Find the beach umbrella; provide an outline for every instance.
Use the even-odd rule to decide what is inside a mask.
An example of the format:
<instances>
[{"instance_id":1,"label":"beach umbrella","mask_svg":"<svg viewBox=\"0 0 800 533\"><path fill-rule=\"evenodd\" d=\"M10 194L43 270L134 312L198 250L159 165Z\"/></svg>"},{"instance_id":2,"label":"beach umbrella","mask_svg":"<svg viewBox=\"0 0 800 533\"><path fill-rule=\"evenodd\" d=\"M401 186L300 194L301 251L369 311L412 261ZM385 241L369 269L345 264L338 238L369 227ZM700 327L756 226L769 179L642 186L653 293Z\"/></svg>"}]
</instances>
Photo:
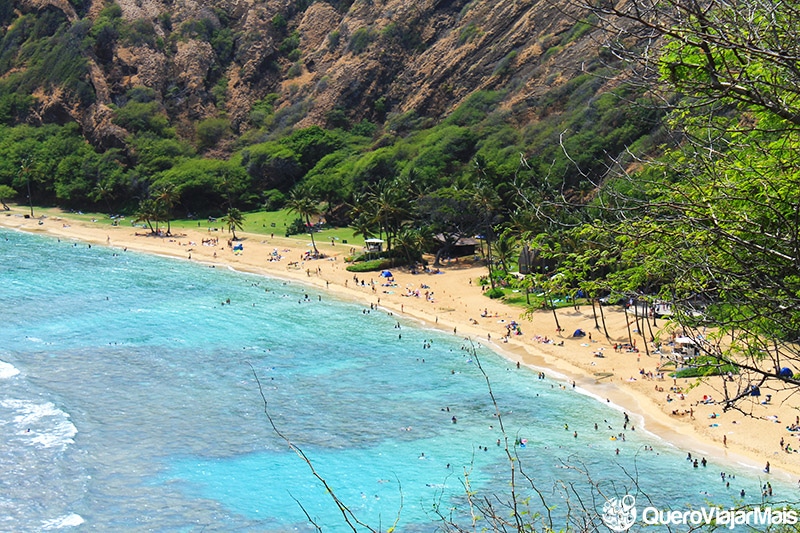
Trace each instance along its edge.
<instances>
[{"instance_id":1,"label":"beach umbrella","mask_svg":"<svg viewBox=\"0 0 800 533\"><path fill-rule=\"evenodd\" d=\"M393 276L392 272L387 270L383 270L380 275L383 277L388 278L394 277Z\"/></svg>"}]
</instances>

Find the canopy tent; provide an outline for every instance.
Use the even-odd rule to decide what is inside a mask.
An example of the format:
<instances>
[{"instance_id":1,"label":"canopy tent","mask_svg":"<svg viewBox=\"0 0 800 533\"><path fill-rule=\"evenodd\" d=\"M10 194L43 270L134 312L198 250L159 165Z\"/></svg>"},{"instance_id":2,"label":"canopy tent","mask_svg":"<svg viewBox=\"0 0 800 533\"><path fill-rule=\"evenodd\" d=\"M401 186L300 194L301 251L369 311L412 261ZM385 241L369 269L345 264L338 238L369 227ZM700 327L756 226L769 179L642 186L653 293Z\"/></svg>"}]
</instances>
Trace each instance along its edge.
<instances>
[{"instance_id":1,"label":"canopy tent","mask_svg":"<svg viewBox=\"0 0 800 533\"><path fill-rule=\"evenodd\" d=\"M683 336L679 337L678 337L673 341L677 344L683 344L694 345L698 343L693 339L689 337Z\"/></svg>"}]
</instances>

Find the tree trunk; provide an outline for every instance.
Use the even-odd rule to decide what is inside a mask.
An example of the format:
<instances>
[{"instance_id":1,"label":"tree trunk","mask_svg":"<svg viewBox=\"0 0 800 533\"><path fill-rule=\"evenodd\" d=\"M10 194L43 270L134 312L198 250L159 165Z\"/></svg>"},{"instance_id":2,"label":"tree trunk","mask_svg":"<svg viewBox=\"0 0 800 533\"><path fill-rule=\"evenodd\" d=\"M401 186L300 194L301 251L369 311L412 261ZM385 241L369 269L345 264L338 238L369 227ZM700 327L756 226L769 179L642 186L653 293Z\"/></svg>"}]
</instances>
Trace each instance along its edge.
<instances>
[{"instance_id":1,"label":"tree trunk","mask_svg":"<svg viewBox=\"0 0 800 533\"><path fill-rule=\"evenodd\" d=\"M441 265L441 257L443 253L447 252L450 248L450 244L446 242L445 242L444 246L441 247L436 253L433 266L438 267L442 266Z\"/></svg>"},{"instance_id":2,"label":"tree trunk","mask_svg":"<svg viewBox=\"0 0 800 533\"><path fill-rule=\"evenodd\" d=\"M27 187L28 195L30 210L30 217L34 219L34 211L32 203L32 199L30 183L30 179L28 176L27 183Z\"/></svg>"},{"instance_id":3,"label":"tree trunk","mask_svg":"<svg viewBox=\"0 0 800 533\"><path fill-rule=\"evenodd\" d=\"M433 266L435 267L439 267L440 265L440 258L444 249L443 247L438 250L437 251L434 260Z\"/></svg>"},{"instance_id":4,"label":"tree trunk","mask_svg":"<svg viewBox=\"0 0 800 533\"><path fill-rule=\"evenodd\" d=\"M306 220L312 242L312 246L315 255L318 255L318 251L316 246L314 237L313 232L314 234L313 228L310 223L310 218L307 214L306 219Z\"/></svg>"},{"instance_id":5,"label":"tree trunk","mask_svg":"<svg viewBox=\"0 0 800 533\"><path fill-rule=\"evenodd\" d=\"M646 316L642 316L641 319L642 325L640 325L639 309L639 305L637 301L634 308L634 313L636 321L637 328L643 340L645 352L648 357L650 356L649 351L649 344L644 331L643 325L646 320Z\"/></svg>"},{"instance_id":6,"label":"tree trunk","mask_svg":"<svg viewBox=\"0 0 800 533\"><path fill-rule=\"evenodd\" d=\"M556 307L552 297L549 297L551 307L556 325L556 330L559 334L561 332L561 328L558 319L556 311Z\"/></svg>"},{"instance_id":7,"label":"tree trunk","mask_svg":"<svg viewBox=\"0 0 800 533\"><path fill-rule=\"evenodd\" d=\"M598 319L596 307L595 303L595 299L596 298L592 297L590 299L592 307L594 321L595 323L595 329L599 330L600 328L599 324L598 323Z\"/></svg>"},{"instance_id":8,"label":"tree trunk","mask_svg":"<svg viewBox=\"0 0 800 533\"><path fill-rule=\"evenodd\" d=\"M609 334L607 330L607 327L604 316L603 308L602 303L600 306L599 304L601 320L603 326L603 330L606 338L608 341L609 337Z\"/></svg>"},{"instance_id":9,"label":"tree trunk","mask_svg":"<svg viewBox=\"0 0 800 533\"><path fill-rule=\"evenodd\" d=\"M649 321L646 321L648 326L648 332L649 330L651 340L655 343L655 338L652 327Z\"/></svg>"},{"instance_id":10,"label":"tree trunk","mask_svg":"<svg viewBox=\"0 0 800 533\"><path fill-rule=\"evenodd\" d=\"M626 303L625 305L623 305L625 317L626 324L628 333L629 343L632 347L633 343L633 342L628 313L628 308Z\"/></svg>"},{"instance_id":11,"label":"tree trunk","mask_svg":"<svg viewBox=\"0 0 800 533\"><path fill-rule=\"evenodd\" d=\"M488 271L489 273L489 278L491 289L495 289L495 283L493 275L493 262L491 248L491 242L488 236L488 231L485 238L487 245L486 255Z\"/></svg>"}]
</instances>

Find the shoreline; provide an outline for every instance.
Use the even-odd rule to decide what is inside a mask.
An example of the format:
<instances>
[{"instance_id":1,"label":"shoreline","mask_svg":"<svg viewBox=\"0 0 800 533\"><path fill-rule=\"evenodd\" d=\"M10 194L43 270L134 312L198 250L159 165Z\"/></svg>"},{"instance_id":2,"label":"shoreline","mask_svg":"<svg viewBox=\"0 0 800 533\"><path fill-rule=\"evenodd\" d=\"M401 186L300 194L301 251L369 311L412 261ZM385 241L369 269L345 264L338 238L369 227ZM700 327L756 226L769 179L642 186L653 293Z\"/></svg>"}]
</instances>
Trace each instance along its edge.
<instances>
[{"instance_id":1,"label":"shoreline","mask_svg":"<svg viewBox=\"0 0 800 533\"><path fill-rule=\"evenodd\" d=\"M384 288L377 273L356 274L346 271L343 259L350 247L344 244L316 243L327 258L297 262L291 270L288 265L308 250L301 239L241 233L244 250L238 254L224 244L229 234L207 228L180 230L181 234L170 237L143 236L126 221L116 227L72 219L67 213L42 219L22 217L24 210L14 206L11 211L0 214L0 227L116 248L188 260L213 268L223 267L298 283L419 321L424 326L473 340L512 362L557 375L561 380L574 381L579 391L631 415L634 424L676 448L758 473L769 460L772 472L763 475L793 483L800 477L800 454L782 452L777 441L783 438L795 448L800 448L798 433L789 434L784 428L800 413L800 400L784 392L783 397L776 393L770 405L754 403L749 407L757 419L734 411L722 413L718 405L695 404L704 396L719 394L712 381L695 386L693 380L648 380L639 371L659 368L660 358L654 354L614 352L613 343L627 341L627 325L622 310L604 307L609 340L595 329L591 307L558 309L561 330L552 337L557 343L543 343L539 341L556 328L551 311L537 311L529 318L520 318L523 310L485 297L476 281L487 269L462 261L441 267L442 274L412 274L403 269L394 269L396 286ZM506 342L500 342L510 321L518 322L523 335L511 335ZM684 399L664 400L671 384L684 391ZM432 298L402 295L403 291L430 291ZM210 235L220 239L217 246L197 245ZM578 328L590 333L589 338L575 338L567 335ZM275 249L284 257L279 261L268 261ZM672 411L691 411L694 416L672 415ZM353 277L371 282L355 285ZM593 353L605 354L603 358L593 357ZM485 308L490 316L480 316Z\"/></svg>"}]
</instances>

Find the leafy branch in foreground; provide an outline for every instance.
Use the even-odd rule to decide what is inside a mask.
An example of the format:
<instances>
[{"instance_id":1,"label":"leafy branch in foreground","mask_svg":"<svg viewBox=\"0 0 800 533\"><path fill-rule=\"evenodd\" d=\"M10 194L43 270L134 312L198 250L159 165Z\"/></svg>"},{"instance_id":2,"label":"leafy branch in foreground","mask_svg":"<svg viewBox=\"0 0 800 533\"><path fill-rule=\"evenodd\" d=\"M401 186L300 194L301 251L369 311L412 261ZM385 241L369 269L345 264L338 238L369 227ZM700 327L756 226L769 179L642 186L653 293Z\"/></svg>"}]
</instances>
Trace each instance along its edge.
<instances>
[{"instance_id":1,"label":"leafy branch in foreground","mask_svg":"<svg viewBox=\"0 0 800 533\"><path fill-rule=\"evenodd\" d=\"M608 291L644 301L658 298L671 304L676 334L694 338L702 355L738 369L720 384L725 409L747 410L746 400L755 387L777 392L784 401L800 391L800 158L800 71L796 68L800 49L797 4L764 0L688 2L681 0L635 0L619 3L590 3L574 0L565 7L591 14L594 33L610 57L622 62L628 70L615 70L620 78L646 89L652 103L667 112L663 145L645 157L633 147L609 161L608 173L591 198L578 203L567 197L538 206L539 212L558 208L581 215L584 224L562 224L554 239L577 245L563 246L553 258L567 278L573 265L580 265L592 278L601 279ZM567 155L573 155L564 137L560 142Z\"/></svg>"}]
</instances>

